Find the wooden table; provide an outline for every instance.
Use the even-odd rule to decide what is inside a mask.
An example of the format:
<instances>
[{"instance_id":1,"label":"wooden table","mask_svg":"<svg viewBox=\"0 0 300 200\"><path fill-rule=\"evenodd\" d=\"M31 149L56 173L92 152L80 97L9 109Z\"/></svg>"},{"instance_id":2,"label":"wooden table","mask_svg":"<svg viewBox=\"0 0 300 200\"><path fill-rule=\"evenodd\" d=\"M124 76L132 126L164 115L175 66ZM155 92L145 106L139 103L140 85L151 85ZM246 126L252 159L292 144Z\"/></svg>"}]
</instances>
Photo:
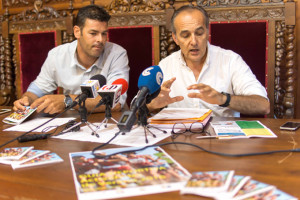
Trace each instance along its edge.
<instances>
[{"instance_id":1,"label":"wooden table","mask_svg":"<svg viewBox=\"0 0 300 200\"><path fill-rule=\"evenodd\" d=\"M56 153L65 160L64 162L36 167L13 170L10 166L6 165L0 164L0 199L29 200L60 200L77 199L71 168L69 157L69 152L89 151L100 144L89 142L71 141L51 138L46 140L35 141L24 143L12 142L5 147L28 146L34 146L35 149L45 150L49 150ZM300 198L300 153L279 153L266 155L243 157L223 157L207 153L190 146L180 145L169 145L163 147L174 159L190 172L203 171L208 171L235 170L235 174L242 175L247 175L258 181L273 185L282 190L296 197ZM279 137L272 139L264 139L260 138L244 139L223 140L215 139L203 139L199 140L192 136L188 137L180 136L175 140L180 141L191 142L209 150L220 152L233 153L245 153L287 149L300 148L300 130L293 132L280 130L279 126L289 120L283 119L277 119L260 118L259 120L273 131ZM139 200L142 199L152 200L175 199L208 199L203 197L190 195L181 195L177 192L172 192L126 198ZM0 138L0 145L22 134L21 132L11 132L1 131ZM103 120L105 114L93 114L89 119L90 122L99 122ZM113 113L114 119L119 119L121 113ZM1 130L10 127L8 125L1 123ZM71 115L79 117L75 110ZM8 113L0 116L1 121ZM107 148L118 147L110 144ZM172 141L168 138L161 142ZM300 121L295 119L291 121Z\"/></svg>"}]
</instances>

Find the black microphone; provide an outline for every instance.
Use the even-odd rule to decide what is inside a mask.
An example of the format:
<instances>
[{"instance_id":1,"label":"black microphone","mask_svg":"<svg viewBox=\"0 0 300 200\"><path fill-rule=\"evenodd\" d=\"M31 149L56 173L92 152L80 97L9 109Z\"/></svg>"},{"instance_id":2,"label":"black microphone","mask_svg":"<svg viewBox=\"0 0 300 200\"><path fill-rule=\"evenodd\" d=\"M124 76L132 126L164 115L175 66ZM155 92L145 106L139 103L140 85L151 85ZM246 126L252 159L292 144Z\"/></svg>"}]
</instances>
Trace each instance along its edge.
<instances>
[{"instance_id":1,"label":"black microphone","mask_svg":"<svg viewBox=\"0 0 300 200\"><path fill-rule=\"evenodd\" d=\"M163 74L161 68L158 66L151 66L144 70L140 76L138 82L139 91L137 95L135 100L131 106L129 111L125 111L122 115L117 125L120 131L123 132L130 132L131 129L133 125L137 119L136 114L139 108L144 105L147 101L147 96L152 95L156 97L159 93L155 93L159 90L163 80ZM148 99L151 103L151 97L149 97Z\"/></svg>"},{"instance_id":2,"label":"black microphone","mask_svg":"<svg viewBox=\"0 0 300 200\"><path fill-rule=\"evenodd\" d=\"M52 134L30 134L32 135L27 135L20 137L18 137L18 140L20 143L25 142L38 140L42 139L46 139Z\"/></svg>"},{"instance_id":3,"label":"black microphone","mask_svg":"<svg viewBox=\"0 0 300 200\"><path fill-rule=\"evenodd\" d=\"M103 75L99 74L92 76L91 78L80 85L80 86L82 93L75 98L76 99L78 99L78 102L74 101L73 104L76 104L71 106L73 106L73 107L78 104L79 102L83 102L84 101L88 98L94 98L98 96L98 95L97 91L104 85L106 84L106 79Z\"/></svg>"},{"instance_id":4,"label":"black microphone","mask_svg":"<svg viewBox=\"0 0 300 200\"><path fill-rule=\"evenodd\" d=\"M161 90L161 89L160 87L157 91L152 94L148 95L146 98L146 104L152 103L151 102L152 100L158 96Z\"/></svg>"}]
</instances>

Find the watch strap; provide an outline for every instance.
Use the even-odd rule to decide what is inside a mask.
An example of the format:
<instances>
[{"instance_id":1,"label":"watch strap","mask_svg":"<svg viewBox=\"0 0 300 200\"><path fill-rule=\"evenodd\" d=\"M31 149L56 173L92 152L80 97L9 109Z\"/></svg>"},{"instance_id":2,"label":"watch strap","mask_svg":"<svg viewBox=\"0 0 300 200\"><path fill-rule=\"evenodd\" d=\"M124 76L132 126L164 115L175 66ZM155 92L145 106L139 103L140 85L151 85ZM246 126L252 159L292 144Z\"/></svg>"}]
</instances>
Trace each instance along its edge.
<instances>
[{"instance_id":1,"label":"watch strap","mask_svg":"<svg viewBox=\"0 0 300 200\"><path fill-rule=\"evenodd\" d=\"M223 107L228 107L230 103L231 99L231 95L229 93L221 92L221 94L225 95L227 98L224 104L218 106Z\"/></svg>"}]
</instances>

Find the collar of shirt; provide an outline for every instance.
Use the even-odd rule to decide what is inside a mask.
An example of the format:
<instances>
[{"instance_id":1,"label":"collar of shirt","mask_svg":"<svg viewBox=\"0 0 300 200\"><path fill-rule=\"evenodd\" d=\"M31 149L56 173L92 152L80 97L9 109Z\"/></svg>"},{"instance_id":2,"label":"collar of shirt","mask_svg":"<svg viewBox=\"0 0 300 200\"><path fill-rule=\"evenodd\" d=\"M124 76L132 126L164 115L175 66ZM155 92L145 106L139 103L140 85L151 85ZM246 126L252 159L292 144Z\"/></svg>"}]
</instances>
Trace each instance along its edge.
<instances>
[{"instance_id":1,"label":"collar of shirt","mask_svg":"<svg viewBox=\"0 0 300 200\"><path fill-rule=\"evenodd\" d=\"M77 48L77 40L72 43L72 54L74 55L73 58L71 62L71 67L78 67L87 72L91 72L93 68L96 68L94 67L101 69L104 67L101 65L102 61L102 56L103 58L104 50L92 66L88 69L87 69L78 62L76 50ZM105 48L104 49L105 51Z\"/></svg>"},{"instance_id":2,"label":"collar of shirt","mask_svg":"<svg viewBox=\"0 0 300 200\"><path fill-rule=\"evenodd\" d=\"M207 55L202 69L198 78L197 82L199 83L199 81L203 74L203 72L207 70L209 65L210 59L210 53L209 48L210 50L210 44L211 43L207 42ZM180 54L179 58L179 62L180 62L182 67L186 67L185 68L190 70L190 69L187 65L182 53L180 49L178 53Z\"/></svg>"}]
</instances>

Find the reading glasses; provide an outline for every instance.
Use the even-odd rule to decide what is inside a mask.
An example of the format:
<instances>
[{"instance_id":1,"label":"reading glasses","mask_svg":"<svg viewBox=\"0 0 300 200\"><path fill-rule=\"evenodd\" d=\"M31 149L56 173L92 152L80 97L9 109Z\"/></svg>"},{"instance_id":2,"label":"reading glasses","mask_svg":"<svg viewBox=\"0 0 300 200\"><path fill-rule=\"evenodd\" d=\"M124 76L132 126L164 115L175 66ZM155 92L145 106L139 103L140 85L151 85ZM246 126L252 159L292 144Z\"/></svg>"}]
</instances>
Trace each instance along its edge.
<instances>
[{"instance_id":1,"label":"reading glasses","mask_svg":"<svg viewBox=\"0 0 300 200\"><path fill-rule=\"evenodd\" d=\"M206 133L204 130L205 126L200 122L194 122L189 125L190 124L179 123L175 123L172 128L171 135L172 139L176 139L179 135L187 133L197 134Z\"/></svg>"}]
</instances>

